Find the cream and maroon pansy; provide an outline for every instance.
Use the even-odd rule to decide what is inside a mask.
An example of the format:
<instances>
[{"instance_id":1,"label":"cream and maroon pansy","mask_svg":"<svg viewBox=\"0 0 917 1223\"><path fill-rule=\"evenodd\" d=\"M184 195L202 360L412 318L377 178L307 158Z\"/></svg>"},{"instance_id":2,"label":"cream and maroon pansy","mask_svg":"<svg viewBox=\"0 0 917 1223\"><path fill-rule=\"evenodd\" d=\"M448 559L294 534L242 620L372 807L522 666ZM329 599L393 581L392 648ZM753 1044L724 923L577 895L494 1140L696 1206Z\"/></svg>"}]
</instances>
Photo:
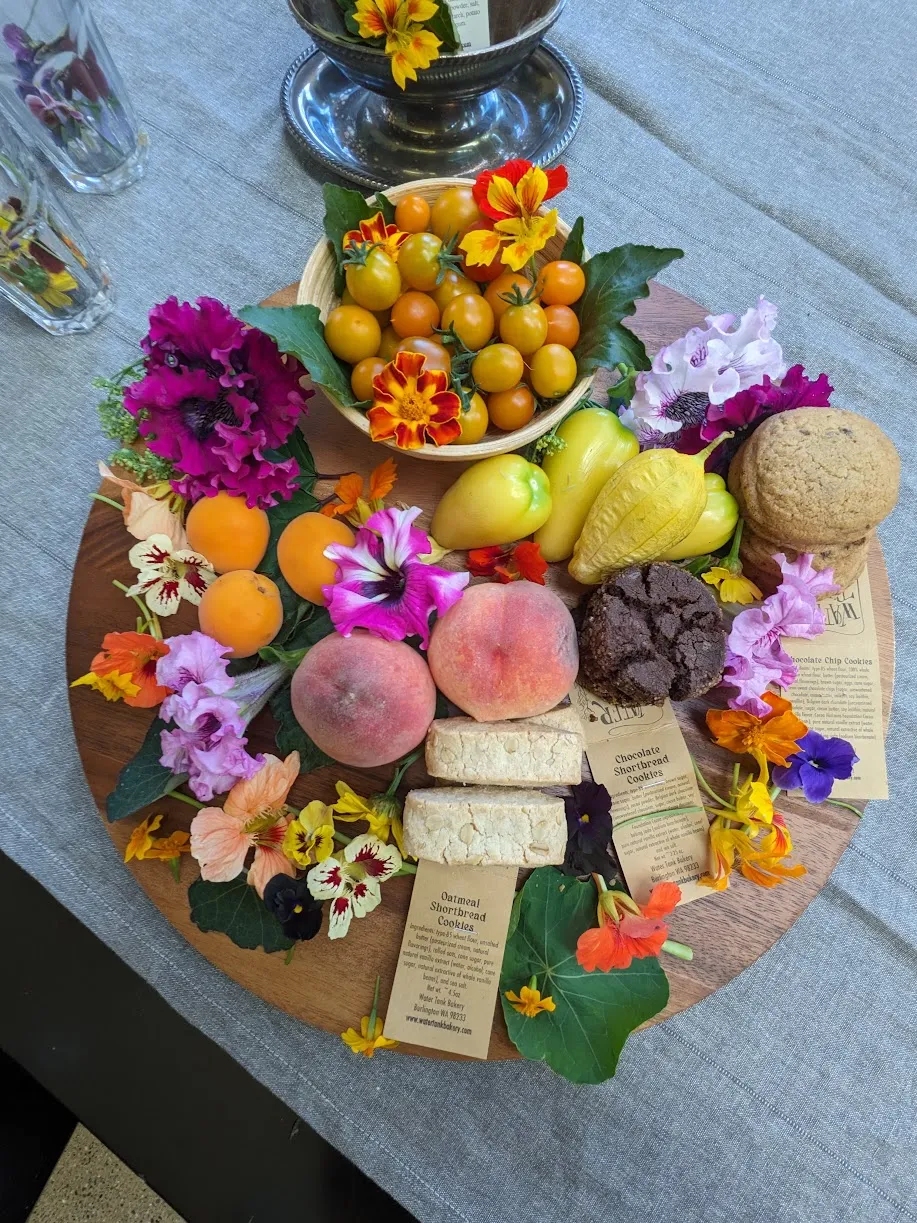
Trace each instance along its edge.
<instances>
[{"instance_id":1,"label":"cream and maroon pansy","mask_svg":"<svg viewBox=\"0 0 917 1223\"><path fill-rule=\"evenodd\" d=\"M333 939L342 938L347 934L353 917L362 917L374 910L381 901L380 885L401 869L402 857L395 845L387 845L371 834L363 834L356 837L341 851L311 869L306 877L310 893L317 900L330 900L328 938Z\"/></svg>"},{"instance_id":2,"label":"cream and maroon pansy","mask_svg":"<svg viewBox=\"0 0 917 1223\"><path fill-rule=\"evenodd\" d=\"M188 549L174 549L170 538L163 534L154 534L131 548L127 558L137 571L137 580L127 593L131 595L141 595L152 613L162 616L172 615L179 610L182 599L198 605L207 588L217 575L202 555Z\"/></svg>"}]
</instances>

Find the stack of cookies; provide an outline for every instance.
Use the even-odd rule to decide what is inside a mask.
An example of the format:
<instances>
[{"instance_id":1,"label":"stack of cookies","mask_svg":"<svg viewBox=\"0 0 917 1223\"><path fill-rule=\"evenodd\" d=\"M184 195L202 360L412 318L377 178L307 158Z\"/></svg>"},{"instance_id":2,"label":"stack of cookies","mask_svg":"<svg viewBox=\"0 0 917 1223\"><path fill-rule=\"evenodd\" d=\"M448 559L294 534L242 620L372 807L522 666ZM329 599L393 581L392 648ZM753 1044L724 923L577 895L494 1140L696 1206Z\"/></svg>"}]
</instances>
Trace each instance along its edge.
<instances>
[{"instance_id":1,"label":"stack of cookies","mask_svg":"<svg viewBox=\"0 0 917 1223\"><path fill-rule=\"evenodd\" d=\"M767 594L774 591L782 578L773 554L784 553L793 561L800 553L811 553L816 570L832 568L837 584L845 588L862 573L875 528L892 510L898 498L900 462L895 446L877 425L861 415L835 408L801 408L773 416L764 422L740 448L730 466L728 482L745 522L740 554L744 572Z\"/></svg>"}]
</instances>

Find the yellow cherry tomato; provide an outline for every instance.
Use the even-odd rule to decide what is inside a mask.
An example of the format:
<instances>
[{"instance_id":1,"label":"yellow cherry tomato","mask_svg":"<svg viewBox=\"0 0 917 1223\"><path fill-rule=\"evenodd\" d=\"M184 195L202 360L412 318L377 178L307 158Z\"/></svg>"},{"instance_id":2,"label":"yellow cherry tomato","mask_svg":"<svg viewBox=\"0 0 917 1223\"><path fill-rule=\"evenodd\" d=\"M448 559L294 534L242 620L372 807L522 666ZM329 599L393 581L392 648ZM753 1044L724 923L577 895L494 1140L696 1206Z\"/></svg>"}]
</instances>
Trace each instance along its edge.
<instances>
[{"instance_id":1,"label":"yellow cherry tomato","mask_svg":"<svg viewBox=\"0 0 917 1223\"><path fill-rule=\"evenodd\" d=\"M499 327L501 339L515 347L524 357L532 354L546 343L548 324L545 312L539 304L535 301L521 305L511 306L501 316Z\"/></svg>"},{"instance_id":2,"label":"yellow cherry tomato","mask_svg":"<svg viewBox=\"0 0 917 1223\"><path fill-rule=\"evenodd\" d=\"M548 344L558 343L572 350L578 342L580 334L580 325L578 317L569 306L559 304L546 306L544 311L548 324L547 336L544 342Z\"/></svg>"},{"instance_id":3,"label":"yellow cherry tomato","mask_svg":"<svg viewBox=\"0 0 917 1223\"><path fill-rule=\"evenodd\" d=\"M390 310L401 293L402 285L398 267L392 258L381 248L373 248L367 254L364 262L345 265L346 285L358 305L370 311Z\"/></svg>"},{"instance_id":4,"label":"yellow cherry tomato","mask_svg":"<svg viewBox=\"0 0 917 1223\"><path fill-rule=\"evenodd\" d=\"M447 306L442 317L442 330L453 329L467 349L478 351L492 338L494 331L494 316L492 308L486 300L478 294L465 294L454 298Z\"/></svg>"},{"instance_id":5,"label":"yellow cherry tomato","mask_svg":"<svg viewBox=\"0 0 917 1223\"><path fill-rule=\"evenodd\" d=\"M443 274L443 269L439 257L442 250L442 240L434 234L427 232L413 234L403 243L398 253L398 268L405 283L408 287L425 292L432 292L441 281Z\"/></svg>"},{"instance_id":6,"label":"yellow cherry tomato","mask_svg":"<svg viewBox=\"0 0 917 1223\"><path fill-rule=\"evenodd\" d=\"M365 358L377 355L381 341L381 329L377 320L369 310L359 306L342 306L331 311L325 324L324 336L328 347L335 356L354 365Z\"/></svg>"},{"instance_id":7,"label":"yellow cherry tomato","mask_svg":"<svg viewBox=\"0 0 917 1223\"><path fill-rule=\"evenodd\" d=\"M508 390L489 395L488 410L491 423L502 431L509 432L522 427L533 417L535 410L535 400L531 390L527 386L521 385Z\"/></svg>"},{"instance_id":8,"label":"yellow cherry tomato","mask_svg":"<svg viewBox=\"0 0 917 1223\"><path fill-rule=\"evenodd\" d=\"M428 228L431 212L430 206L423 196L416 194L409 194L401 199L395 207L395 223L399 231L411 233L419 233L424 231Z\"/></svg>"},{"instance_id":9,"label":"yellow cherry tomato","mask_svg":"<svg viewBox=\"0 0 917 1223\"><path fill-rule=\"evenodd\" d=\"M430 225L431 230L444 241L461 234L474 227L483 217L473 197L472 187L467 186L459 186L443 191L432 206Z\"/></svg>"},{"instance_id":10,"label":"yellow cherry tomato","mask_svg":"<svg viewBox=\"0 0 917 1223\"><path fill-rule=\"evenodd\" d=\"M383 330L381 334L381 339L377 355L386 362L391 361L398 346L401 341L401 338L392 326L388 325Z\"/></svg>"},{"instance_id":11,"label":"yellow cherry tomato","mask_svg":"<svg viewBox=\"0 0 917 1223\"><path fill-rule=\"evenodd\" d=\"M470 294L479 294L480 290L477 284L465 276L455 268L447 268L441 281L430 294L442 313L452 299L459 296Z\"/></svg>"},{"instance_id":12,"label":"yellow cherry tomato","mask_svg":"<svg viewBox=\"0 0 917 1223\"><path fill-rule=\"evenodd\" d=\"M546 399L554 399L567 393L575 383L577 375L576 361L571 351L559 344L546 344L536 351L531 357L531 378L532 388L539 397Z\"/></svg>"},{"instance_id":13,"label":"yellow cherry tomato","mask_svg":"<svg viewBox=\"0 0 917 1223\"><path fill-rule=\"evenodd\" d=\"M374 379L385 367L386 361L378 356L365 358L357 363L351 371L351 386L356 399L361 402L373 399L374 391L372 384Z\"/></svg>"},{"instance_id":14,"label":"yellow cherry tomato","mask_svg":"<svg viewBox=\"0 0 917 1223\"><path fill-rule=\"evenodd\" d=\"M524 365L523 358L517 349L505 343L496 343L488 346L479 352L475 358L471 368L472 377L476 385L488 394L512 389L518 384L522 376Z\"/></svg>"},{"instance_id":15,"label":"yellow cherry tomato","mask_svg":"<svg viewBox=\"0 0 917 1223\"><path fill-rule=\"evenodd\" d=\"M405 338L415 336L431 336L440 322L440 310L432 297L417 290L411 290L401 295L392 308L391 321L393 327L400 337Z\"/></svg>"},{"instance_id":16,"label":"yellow cherry tomato","mask_svg":"<svg viewBox=\"0 0 917 1223\"><path fill-rule=\"evenodd\" d=\"M542 301L546 305L570 305L579 300L585 289L585 276L581 266L569 260L556 260L544 264L539 271L538 282Z\"/></svg>"},{"instance_id":17,"label":"yellow cherry tomato","mask_svg":"<svg viewBox=\"0 0 917 1223\"><path fill-rule=\"evenodd\" d=\"M440 369L447 373L451 372L451 356L444 346L431 338L423 337L411 337L400 341L396 348L395 353L405 351L419 353L425 357L424 369Z\"/></svg>"},{"instance_id":18,"label":"yellow cherry tomato","mask_svg":"<svg viewBox=\"0 0 917 1223\"><path fill-rule=\"evenodd\" d=\"M390 310L381 310L372 312L383 329L387 326L390 320ZM341 304L355 306L359 305L350 292L345 286L341 299Z\"/></svg>"},{"instance_id":19,"label":"yellow cherry tomato","mask_svg":"<svg viewBox=\"0 0 917 1223\"><path fill-rule=\"evenodd\" d=\"M457 445L470 445L479 442L487 432L489 421L488 408L483 396L475 392L471 397L468 410L461 413L459 419L462 431L452 444Z\"/></svg>"},{"instance_id":20,"label":"yellow cherry tomato","mask_svg":"<svg viewBox=\"0 0 917 1223\"><path fill-rule=\"evenodd\" d=\"M532 289L532 282L520 272L505 271L489 284L485 292L485 297L493 309L498 324L510 304L503 295L512 293L514 288L518 288L524 296Z\"/></svg>"}]
</instances>

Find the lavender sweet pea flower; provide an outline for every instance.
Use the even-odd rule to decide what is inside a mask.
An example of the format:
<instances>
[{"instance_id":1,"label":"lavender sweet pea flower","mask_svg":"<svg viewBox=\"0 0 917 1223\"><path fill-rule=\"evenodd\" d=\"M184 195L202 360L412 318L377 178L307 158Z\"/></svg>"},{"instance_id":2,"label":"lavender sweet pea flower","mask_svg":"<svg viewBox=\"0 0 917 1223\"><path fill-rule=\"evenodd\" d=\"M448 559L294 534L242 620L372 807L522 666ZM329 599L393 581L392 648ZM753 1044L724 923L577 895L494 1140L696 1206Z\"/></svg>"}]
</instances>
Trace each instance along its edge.
<instances>
[{"instance_id":1,"label":"lavender sweet pea flower","mask_svg":"<svg viewBox=\"0 0 917 1223\"><path fill-rule=\"evenodd\" d=\"M799 742L800 750L790 758L790 765L774 767L772 775L774 783L785 790L802 789L807 800L812 803L824 802L830 795L835 781L850 779L854 766L859 759L850 743L842 738L825 738L815 730L810 730Z\"/></svg>"},{"instance_id":2,"label":"lavender sweet pea flower","mask_svg":"<svg viewBox=\"0 0 917 1223\"><path fill-rule=\"evenodd\" d=\"M426 649L429 643L429 621L432 613L444 614L461 596L470 578L469 572L453 573L416 559L430 551L429 538L411 524L421 512L419 507L404 510L391 508L375 512L358 532L353 546L330 545L323 554L338 565L339 581L323 588L330 616L339 634L350 636L355 628L363 628L384 640L395 641L416 635L421 638L421 648Z\"/></svg>"}]
</instances>

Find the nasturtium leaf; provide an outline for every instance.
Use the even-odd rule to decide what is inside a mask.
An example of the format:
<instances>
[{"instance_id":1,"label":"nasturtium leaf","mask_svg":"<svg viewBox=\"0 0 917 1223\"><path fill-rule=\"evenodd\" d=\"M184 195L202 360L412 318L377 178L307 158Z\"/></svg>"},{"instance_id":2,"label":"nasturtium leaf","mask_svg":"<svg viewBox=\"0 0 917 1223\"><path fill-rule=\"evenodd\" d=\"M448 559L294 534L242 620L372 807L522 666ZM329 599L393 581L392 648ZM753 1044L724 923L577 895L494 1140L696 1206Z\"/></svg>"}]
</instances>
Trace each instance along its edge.
<instances>
[{"instance_id":1,"label":"nasturtium leaf","mask_svg":"<svg viewBox=\"0 0 917 1223\"><path fill-rule=\"evenodd\" d=\"M318 748L297 721L292 709L290 687L289 683L272 695L269 701L269 707L276 723L275 741L279 755L283 758L294 750L300 753L300 773L306 773L335 762Z\"/></svg>"},{"instance_id":2,"label":"nasturtium leaf","mask_svg":"<svg viewBox=\"0 0 917 1223\"><path fill-rule=\"evenodd\" d=\"M664 1008L669 998L668 981L656 958L634 960L628 969L587 973L575 959L578 936L596 924L596 890L594 884L567 877L551 866L535 870L525 883L511 919L511 933L506 946L500 983L501 999L510 1039L525 1058L545 1061L556 1073L576 1083L600 1083L614 1074L620 1052L630 1032ZM504 996L508 990L518 992L534 976L542 997L551 995L557 1009L528 1018L516 1012Z\"/></svg>"},{"instance_id":3,"label":"nasturtium leaf","mask_svg":"<svg viewBox=\"0 0 917 1223\"><path fill-rule=\"evenodd\" d=\"M462 49L462 43L457 31L450 7L447 0L439 0L439 6L435 16L424 23L425 28L441 40L442 45L440 53L454 53Z\"/></svg>"},{"instance_id":4,"label":"nasturtium leaf","mask_svg":"<svg viewBox=\"0 0 917 1223\"><path fill-rule=\"evenodd\" d=\"M376 191L374 198L375 203L374 206L376 211L381 211L386 225L395 224L395 206L385 194L380 191Z\"/></svg>"},{"instance_id":5,"label":"nasturtium leaf","mask_svg":"<svg viewBox=\"0 0 917 1223\"><path fill-rule=\"evenodd\" d=\"M302 362L315 385L320 386L342 404L349 406L355 403L348 374L341 363L335 358L324 339L324 330L318 307L310 304L282 307L244 306L237 313L243 321L271 336L282 352L291 353Z\"/></svg>"},{"instance_id":6,"label":"nasturtium leaf","mask_svg":"<svg viewBox=\"0 0 917 1223\"><path fill-rule=\"evenodd\" d=\"M119 774L115 788L106 800L106 814L109 821L113 822L131 815L177 788L187 780L187 774L176 775L159 763L161 752L160 734L169 727L158 717L151 722L143 742L134 757L124 766Z\"/></svg>"},{"instance_id":7,"label":"nasturtium leaf","mask_svg":"<svg viewBox=\"0 0 917 1223\"><path fill-rule=\"evenodd\" d=\"M578 217L570 231L560 255L560 259L574 262L582 266L584 258L584 217Z\"/></svg>"},{"instance_id":8,"label":"nasturtium leaf","mask_svg":"<svg viewBox=\"0 0 917 1223\"><path fill-rule=\"evenodd\" d=\"M209 882L199 879L190 885L188 892L191 919L202 932L217 932L225 934L239 947L252 950L261 947L267 952L286 951L293 945L293 941L286 937L278 920L266 907L253 887L249 886L244 872L233 881L219 883Z\"/></svg>"},{"instance_id":9,"label":"nasturtium leaf","mask_svg":"<svg viewBox=\"0 0 917 1223\"><path fill-rule=\"evenodd\" d=\"M622 319L634 314L635 300L649 296L648 281L674 260L683 256L682 250L628 244L592 256L583 266L587 286L576 308L581 324L581 336L574 352L580 377L602 366L611 369L621 361L640 370L651 367L643 344L633 333L622 326Z\"/></svg>"},{"instance_id":10,"label":"nasturtium leaf","mask_svg":"<svg viewBox=\"0 0 917 1223\"><path fill-rule=\"evenodd\" d=\"M323 221L324 231L331 245L336 264L335 292L338 297L342 295L344 287L343 238L348 231L358 229L360 221L372 217L379 209L378 204L369 204L360 192L329 183L323 186L325 209Z\"/></svg>"}]
</instances>

